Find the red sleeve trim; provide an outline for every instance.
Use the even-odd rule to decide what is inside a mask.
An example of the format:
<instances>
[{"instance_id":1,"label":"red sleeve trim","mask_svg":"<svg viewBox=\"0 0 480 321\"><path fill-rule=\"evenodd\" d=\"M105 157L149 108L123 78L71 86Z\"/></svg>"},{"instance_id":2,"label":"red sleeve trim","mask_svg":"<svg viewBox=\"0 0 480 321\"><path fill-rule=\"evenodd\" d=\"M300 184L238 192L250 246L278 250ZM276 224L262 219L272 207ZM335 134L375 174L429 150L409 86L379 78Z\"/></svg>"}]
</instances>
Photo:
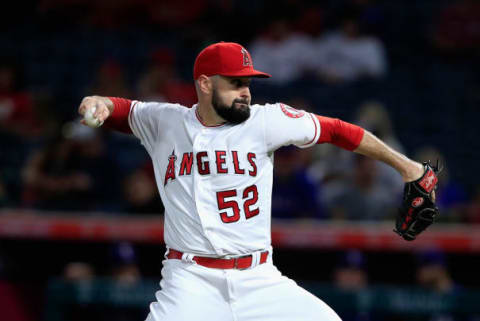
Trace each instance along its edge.
<instances>
[{"instance_id":1,"label":"red sleeve trim","mask_svg":"<svg viewBox=\"0 0 480 321\"><path fill-rule=\"evenodd\" d=\"M321 132L319 140L318 139L317 144L326 143L330 143L350 151L354 150L359 146L364 134L364 129L356 125L349 123L343 121L339 119L315 115L320 122Z\"/></svg>"},{"instance_id":2,"label":"red sleeve trim","mask_svg":"<svg viewBox=\"0 0 480 321\"><path fill-rule=\"evenodd\" d=\"M104 124L105 127L113 129L124 133L131 134L132 132L128 122L129 112L130 114L131 105L132 101L128 99L113 97L107 97L112 101L114 105L114 109L112 114L108 117Z\"/></svg>"}]
</instances>

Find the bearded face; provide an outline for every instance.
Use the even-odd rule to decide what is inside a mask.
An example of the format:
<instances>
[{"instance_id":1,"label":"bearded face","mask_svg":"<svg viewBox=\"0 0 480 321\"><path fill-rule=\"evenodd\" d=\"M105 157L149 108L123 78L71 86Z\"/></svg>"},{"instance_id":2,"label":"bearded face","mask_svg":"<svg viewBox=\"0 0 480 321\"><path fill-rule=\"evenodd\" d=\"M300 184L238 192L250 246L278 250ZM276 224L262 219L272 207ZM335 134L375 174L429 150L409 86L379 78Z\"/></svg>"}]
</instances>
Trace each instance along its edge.
<instances>
[{"instance_id":1,"label":"bearded face","mask_svg":"<svg viewBox=\"0 0 480 321\"><path fill-rule=\"evenodd\" d=\"M229 106L219 95L217 90L213 89L212 98L212 105L219 116L226 120L227 122L235 124L239 124L247 120L250 116L250 103L247 98L235 98Z\"/></svg>"}]
</instances>

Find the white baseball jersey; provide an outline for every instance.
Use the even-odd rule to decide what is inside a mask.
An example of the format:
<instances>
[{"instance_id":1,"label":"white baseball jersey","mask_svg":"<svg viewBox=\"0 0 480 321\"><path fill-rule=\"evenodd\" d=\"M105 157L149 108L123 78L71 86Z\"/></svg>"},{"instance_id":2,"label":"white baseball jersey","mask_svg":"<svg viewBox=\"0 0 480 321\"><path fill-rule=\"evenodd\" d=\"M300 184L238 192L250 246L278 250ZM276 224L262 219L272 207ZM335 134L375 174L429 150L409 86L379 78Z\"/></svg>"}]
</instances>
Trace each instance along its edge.
<instances>
[{"instance_id":1,"label":"white baseball jersey","mask_svg":"<svg viewBox=\"0 0 480 321\"><path fill-rule=\"evenodd\" d=\"M203 125L198 115L197 106L189 108L177 104L133 101L129 117L129 123L134 135L138 137L152 158L157 185L165 208L165 242L168 247L184 252L205 256L217 256L240 255L267 248L271 246L271 199L273 176L273 152L281 146L293 144L302 148L314 145L320 137L320 125L315 115L280 104L252 105L250 118L241 124L225 124L211 127Z\"/></svg>"}]
</instances>

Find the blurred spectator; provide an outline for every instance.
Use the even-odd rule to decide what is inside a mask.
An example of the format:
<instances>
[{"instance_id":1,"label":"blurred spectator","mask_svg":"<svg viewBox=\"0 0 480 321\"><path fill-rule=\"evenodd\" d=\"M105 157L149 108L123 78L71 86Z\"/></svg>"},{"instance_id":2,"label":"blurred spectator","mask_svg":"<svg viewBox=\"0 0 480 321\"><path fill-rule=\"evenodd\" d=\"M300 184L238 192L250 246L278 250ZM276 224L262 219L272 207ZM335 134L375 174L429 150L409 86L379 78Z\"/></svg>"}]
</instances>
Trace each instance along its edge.
<instances>
[{"instance_id":1,"label":"blurred spectator","mask_svg":"<svg viewBox=\"0 0 480 321\"><path fill-rule=\"evenodd\" d=\"M444 253L438 250L428 250L430 251L420 252L417 256L417 263L416 278L417 282L422 288L442 294L450 294L460 290L453 280L448 269L447 264L446 257Z\"/></svg>"},{"instance_id":2,"label":"blurred spectator","mask_svg":"<svg viewBox=\"0 0 480 321\"><path fill-rule=\"evenodd\" d=\"M93 266L88 263L84 262L70 262L65 265L63 272L63 276L64 280L74 282L84 282L93 280L95 276L95 272Z\"/></svg>"},{"instance_id":3,"label":"blurred spectator","mask_svg":"<svg viewBox=\"0 0 480 321\"><path fill-rule=\"evenodd\" d=\"M129 98L131 97L131 91L127 83L124 68L121 64L114 60L106 60L99 68L96 75L93 83L87 91L90 94L100 94L107 96Z\"/></svg>"},{"instance_id":4,"label":"blurred spectator","mask_svg":"<svg viewBox=\"0 0 480 321\"><path fill-rule=\"evenodd\" d=\"M366 101L358 107L356 118L353 123L354 123L368 130L378 137L395 150L403 154L406 152L404 148L398 139L394 131L392 121L387 109L384 105L377 101ZM382 162L378 162L377 165L379 173L377 179L379 185L383 186L382 189L388 191L393 199L398 199L398 201L403 193L404 182L402 178L396 170L390 166Z\"/></svg>"},{"instance_id":5,"label":"blurred spectator","mask_svg":"<svg viewBox=\"0 0 480 321\"><path fill-rule=\"evenodd\" d=\"M55 313L62 319L74 321L84 321L92 319L92 312L89 311L89 304L84 303L76 304L56 304L55 300L63 302L62 298L67 297L65 298L73 297L76 293L81 292L83 296L91 296L94 290L95 280L96 276L94 267L90 263L79 261L73 261L66 264L63 269L62 276L61 275L63 282L57 285L50 295L50 303L51 309L55 309ZM51 314L56 315L52 312L47 313L47 315Z\"/></svg>"},{"instance_id":6,"label":"blurred spectator","mask_svg":"<svg viewBox=\"0 0 480 321\"><path fill-rule=\"evenodd\" d=\"M313 63L311 66L321 79L327 83L341 83L353 81L363 78L377 78L381 77L386 73L387 65L385 54L385 50L380 40L372 36L367 36L363 34L359 23L357 14L351 12L344 15L341 21L339 28L316 39L314 46L314 53L315 59L310 59Z\"/></svg>"},{"instance_id":7,"label":"blurred spectator","mask_svg":"<svg viewBox=\"0 0 480 321\"><path fill-rule=\"evenodd\" d=\"M23 88L22 79L22 74L20 66L11 59L7 58L0 58L0 137L5 134L9 134L27 138L33 138L42 131L42 125L35 112L32 95Z\"/></svg>"},{"instance_id":8,"label":"blurred spectator","mask_svg":"<svg viewBox=\"0 0 480 321\"><path fill-rule=\"evenodd\" d=\"M117 202L118 189L116 166L115 162L108 158L105 148L105 144L99 130L92 129L75 122L65 125L64 132L56 137L49 145L31 155L23 171L23 176L25 187L23 194L23 204L28 207L49 210L117 211L120 206Z\"/></svg>"},{"instance_id":9,"label":"blurred spectator","mask_svg":"<svg viewBox=\"0 0 480 321\"><path fill-rule=\"evenodd\" d=\"M132 173L125 178L123 183L124 197L126 204L125 212L135 214L155 214L153 215L163 214L164 210L164 207L159 195L154 177L153 166L150 160L146 164L146 165L133 171Z\"/></svg>"},{"instance_id":10,"label":"blurred spectator","mask_svg":"<svg viewBox=\"0 0 480 321\"><path fill-rule=\"evenodd\" d=\"M112 244L110 248L108 257L110 270L109 276L112 282L111 297L113 299L124 300L125 294L130 291L135 291L141 288L141 273L138 264L138 260L134 246L131 243L124 241ZM146 318L144 309L132 309L127 306L112 306L103 308L99 320L133 321Z\"/></svg>"},{"instance_id":11,"label":"blurred spectator","mask_svg":"<svg viewBox=\"0 0 480 321\"><path fill-rule=\"evenodd\" d=\"M333 285L343 292L358 292L367 289L369 283L365 257L363 253L357 250L348 250L340 255L339 257L333 273ZM351 306L351 308L343 310L340 315L343 321L374 321L368 312L369 311L359 311Z\"/></svg>"},{"instance_id":12,"label":"blurred spectator","mask_svg":"<svg viewBox=\"0 0 480 321\"><path fill-rule=\"evenodd\" d=\"M298 32L294 32L290 21L286 18L275 18L268 24L265 31L261 33L259 37L253 40L248 47L256 68L264 70L272 75L271 81L281 85L295 80L302 76L309 64L308 59L313 58L312 49L312 44L310 38L306 35Z\"/></svg>"},{"instance_id":13,"label":"blurred spectator","mask_svg":"<svg viewBox=\"0 0 480 321\"><path fill-rule=\"evenodd\" d=\"M274 181L272 195L272 217L277 218L288 218L292 219L305 218L321 218L324 216L318 198L320 186L316 184L308 174L305 167L298 160L302 158L300 150L295 147L290 146L280 148L275 152Z\"/></svg>"},{"instance_id":14,"label":"blurred spectator","mask_svg":"<svg viewBox=\"0 0 480 321\"><path fill-rule=\"evenodd\" d=\"M465 220L465 210L467 202L467 194L463 186L458 182L453 179L449 172L448 164L446 162L445 156L436 148L432 146L425 146L418 149L414 154L414 159L421 162L431 161L432 165L436 165L437 159L443 167L443 171L439 174L439 183L436 192L436 202L442 215L438 216L440 220L451 221L460 221Z\"/></svg>"},{"instance_id":15,"label":"blurred spectator","mask_svg":"<svg viewBox=\"0 0 480 321\"><path fill-rule=\"evenodd\" d=\"M417 262L416 277L417 283L422 289L433 292L439 295L447 295L456 296L460 294L463 290L453 279L448 268L446 256L441 250L429 250L418 253L416 258ZM452 315L448 313L437 313L423 319L423 320L434 321L472 321L476 319L471 319L467 316L461 318L456 315Z\"/></svg>"},{"instance_id":16,"label":"blurred spectator","mask_svg":"<svg viewBox=\"0 0 480 321\"><path fill-rule=\"evenodd\" d=\"M345 290L357 290L366 289L368 282L368 277L366 267L366 259L362 252L355 250L349 250L349 251L342 253L338 259L333 276L334 285L340 289Z\"/></svg>"},{"instance_id":17,"label":"blurred spectator","mask_svg":"<svg viewBox=\"0 0 480 321\"><path fill-rule=\"evenodd\" d=\"M379 172L378 162L370 158L360 155L355 154L354 157L352 177L342 181L335 186L335 191L331 191L330 195L330 199L324 199L325 204L328 208L330 216L335 219L358 220L372 220L391 219L394 214L394 210L398 204L398 200L387 190L383 190L383 185L379 184L378 178ZM325 189L329 188L333 190L333 186L325 186Z\"/></svg>"},{"instance_id":18,"label":"blurred spectator","mask_svg":"<svg viewBox=\"0 0 480 321\"><path fill-rule=\"evenodd\" d=\"M313 149L313 159L308 169L309 174L318 182L322 185L322 200L329 200L338 193L337 185L341 185L343 189L343 181L350 177L353 166L353 155L349 152L330 144L324 144Z\"/></svg>"},{"instance_id":19,"label":"blurred spectator","mask_svg":"<svg viewBox=\"0 0 480 321\"><path fill-rule=\"evenodd\" d=\"M137 259L136 255L135 250L132 244L128 242L121 242L113 245L110 252L110 256L111 276L116 283L121 286L133 286L141 280L141 274L137 263Z\"/></svg>"},{"instance_id":20,"label":"blurred spectator","mask_svg":"<svg viewBox=\"0 0 480 321\"><path fill-rule=\"evenodd\" d=\"M174 103L179 103L185 106L189 107L197 102L197 98L193 81L186 82L180 78L176 66L175 56L172 50L165 48L156 50L152 53L149 64L144 73L141 77L139 82L138 91L139 98L146 101L166 101Z\"/></svg>"},{"instance_id":21,"label":"blurred spectator","mask_svg":"<svg viewBox=\"0 0 480 321\"><path fill-rule=\"evenodd\" d=\"M322 185L322 202L331 210L330 214L337 218L356 219L376 219L389 218L400 202L403 191L404 183L400 174L389 165L371 160L364 160L358 155L331 145L325 145L315 149L314 160L310 166L309 171ZM370 131L396 150L404 152L403 146L399 142L394 133L392 123L387 110L382 104L376 101L365 101L358 109L354 123ZM344 195L350 201L346 203L341 202ZM358 196L358 205L354 204ZM345 195L351 192L354 194ZM365 195L366 199L362 199Z\"/></svg>"},{"instance_id":22,"label":"blurred spectator","mask_svg":"<svg viewBox=\"0 0 480 321\"><path fill-rule=\"evenodd\" d=\"M450 56L471 57L478 57L480 46L480 3L476 0L459 0L445 6L438 16L434 18L434 29L432 37L433 44L439 52Z\"/></svg>"},{"instance_id":23,"label":"blurred spectator","mask_svg":"<svg viewBox=\"0 0 480 321\"><path fill-rule=\"evenodd\" d=\"M373 101L366 101L360 105L356 112L356 119L354 123L370 131L390 146L403 154L404 149L395 134L392 121L387 108L380 102L371 100Z\"/></svg>"}]
</instances>

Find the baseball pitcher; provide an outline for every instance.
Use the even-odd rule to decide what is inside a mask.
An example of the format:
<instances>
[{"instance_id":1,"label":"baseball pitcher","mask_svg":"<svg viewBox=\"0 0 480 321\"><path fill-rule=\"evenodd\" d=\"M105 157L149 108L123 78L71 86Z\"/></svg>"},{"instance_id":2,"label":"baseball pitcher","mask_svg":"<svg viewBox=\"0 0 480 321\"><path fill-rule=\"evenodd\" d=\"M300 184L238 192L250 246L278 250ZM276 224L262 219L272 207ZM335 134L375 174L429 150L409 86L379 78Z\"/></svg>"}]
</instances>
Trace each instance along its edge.
<instances>
[{"instance_id":1,"label":"baseball pitcher","mask_svg":"<svg viewBox=\"0 0 480 321\"><path fill-rule=\"evenodd\" d=\"M271 201L274 151L282 146L293 144L301 148L327 143L385 162L397 170L406 182L404 202L397 219L395 231L407 240L411 240L432 223L438 211L434 203L434 190L437 183L436 168L413 161L393 150L369 132L355 125L336 119L320 116L279 103L251 106L250 80L254 77L270 77L269 74L255 70L250 54L240 44L221 42L209 46L199 53L194 64L194 79L199 102L191 108L172 103L146 102L110 97L91 96L83 98L78 111L84 118L81 123L95 127L100 125L136 135L153 160L157 186L165 208L165 241L167 249L163 263L161 288L156 294L156 301L150 305L149 321L243 321L340 320L337 314L321 300L303 289L276 269L272 261L271 232Z\"/></svg>"}]
</instances>

